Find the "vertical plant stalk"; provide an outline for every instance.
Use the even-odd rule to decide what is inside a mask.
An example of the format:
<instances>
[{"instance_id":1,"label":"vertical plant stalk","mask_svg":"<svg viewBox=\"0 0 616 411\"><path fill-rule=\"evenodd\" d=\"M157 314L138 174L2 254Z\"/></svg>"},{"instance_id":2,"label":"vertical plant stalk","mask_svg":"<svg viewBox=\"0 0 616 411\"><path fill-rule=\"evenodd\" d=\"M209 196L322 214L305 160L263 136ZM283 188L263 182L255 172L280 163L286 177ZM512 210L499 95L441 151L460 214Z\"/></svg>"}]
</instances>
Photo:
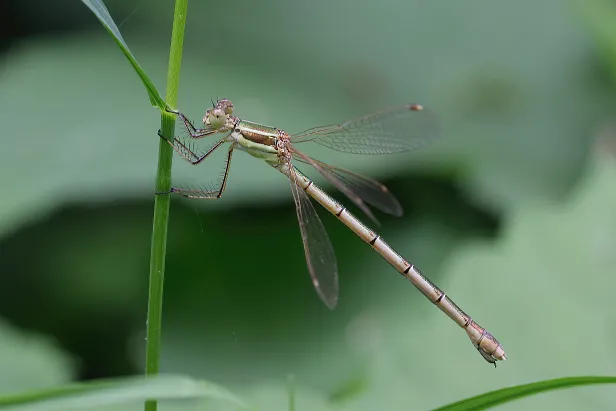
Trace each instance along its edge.
<instances>
[{"instance_id":1,"label":"vertical plant stalk","mask_svg":"<svg viewBox=\"0 0 616 411\"><path fill-rule=\"evenodd\" d=\"M145 372L146 376L158 374L160 357L162 312L165 260L170 201L170 195L155 195L153 226L151 249L147 322L146 353L146 361ZM166 102L173 109L177 103L178 89L188 0L176 0L171 40L167 81ZM169 192L171 187L171 170L173 154L173 148L163 139L159 139L159 150L158 165L155 184L157 193ZM172 139L175 129L175 115L162 111L161 118L161 130L163 136ZM145 406L145 411L157 411L157 401L146 401Z\"/></svg>"}]
</instances>

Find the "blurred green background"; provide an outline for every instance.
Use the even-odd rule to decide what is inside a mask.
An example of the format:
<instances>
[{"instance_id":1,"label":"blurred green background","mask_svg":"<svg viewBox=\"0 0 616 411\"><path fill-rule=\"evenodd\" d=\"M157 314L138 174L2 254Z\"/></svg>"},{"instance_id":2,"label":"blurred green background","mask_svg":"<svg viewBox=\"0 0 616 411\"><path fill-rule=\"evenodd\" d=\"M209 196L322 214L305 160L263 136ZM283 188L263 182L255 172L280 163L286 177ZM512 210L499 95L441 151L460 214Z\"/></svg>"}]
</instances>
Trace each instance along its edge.
<instances>
[{"instance_id":1,"label":"blurred green background","mask_svg":"<svg viewBox=\"0 0 616 411\"><path fill-rule=\"evenodd\" d=\"M190 2L178 108L197 121L216 97L231 98L240 117L297 132L313 126L334 123L383 107L408 102L423 103L438 117L444 136L430 147L410 154L377 157L346 155L319 149L306 151L315 157L380 179L397 195L406 212L401 219L379 214L381 235L502 342L509 358L494 371L474 350L466 336L389 266L325 210L317 209L329 233L339 261L341 287L339 307L330 312L317 298L308 276L289 186L283 177L243 153L235 156L226 193L218 203L174 198L171 207L164 310L162 369L208 379L228 386L264 410L285 409L287 374L296 375L299 410L424 410L505 386L570 375L615 375L616 365L611 348L616 337L616 322L612 293L616 284L616 133L614 126L616 58L616 2L606 0L470 1L238 0L230 2L194 1ZM79 0L10 0L0 5L0 176L0 394L45 387L75 380L140 373L143 368L147 281L159 120L137 76L107 33ZM107 0L106 4L136 57L161 91L164 87L173 1ZM500 409L614 410L616 395L609 386L562 391L507 404ZM224 153L195 168L175 157L174 182L212 182L220 175Z\"/></svg>"}]
</instances>

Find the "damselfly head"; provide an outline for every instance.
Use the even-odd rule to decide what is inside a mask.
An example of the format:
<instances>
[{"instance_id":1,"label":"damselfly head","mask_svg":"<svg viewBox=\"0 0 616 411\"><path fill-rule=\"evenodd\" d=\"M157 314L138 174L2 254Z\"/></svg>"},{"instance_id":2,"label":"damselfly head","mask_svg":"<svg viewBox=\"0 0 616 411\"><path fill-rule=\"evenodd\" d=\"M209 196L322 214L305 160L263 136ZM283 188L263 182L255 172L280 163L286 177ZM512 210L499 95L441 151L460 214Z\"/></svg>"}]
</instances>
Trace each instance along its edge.
<instances>
[{"instance_id":1,"label":"damselfly head","mask_svg":"<svg viewBox=\"0 0 616 411\"><path fill-rule=\"evenodd\" d=\"M233 103L227 99L220 99L214 104L212 109L207 110L203 118L203 124L211 128L211 129L218 130L224 128L231 117L234 107Z\"/></svg>"},{"instance_id":2,"label":"damselfly head","mask_svg":"<svg viewBox=\"0 0 616 411\"><path fill-rule=\"evenodd\" d=\"M203 122L205 126L209 127L216 130L220 129L225 126L228 117L224 110L216 107L207 111L203 118Z\"/></svg>"}]
</instances>

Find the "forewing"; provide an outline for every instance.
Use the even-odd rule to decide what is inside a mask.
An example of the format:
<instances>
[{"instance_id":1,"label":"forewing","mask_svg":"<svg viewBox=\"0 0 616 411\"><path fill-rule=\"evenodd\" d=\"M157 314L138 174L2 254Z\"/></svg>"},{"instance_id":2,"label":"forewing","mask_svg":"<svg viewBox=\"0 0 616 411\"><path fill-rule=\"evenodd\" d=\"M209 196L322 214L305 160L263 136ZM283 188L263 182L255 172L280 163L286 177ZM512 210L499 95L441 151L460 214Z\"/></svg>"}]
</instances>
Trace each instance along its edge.
<instances>
[{"instance_id":1,"label":"forewing","mask_svg":"<svg viewBox=\"0 0 616 411\"><path fill-rule=\"evenodd\" d=\"M343 124L313 128L291 136L291 141L296 144L310 141L338 151L359 154L389 154L410 151L424 146L437 137L439 133L438 124L433 115L421 105L409 104L384 110L348 121Z\"/></svg>"}]
</instances>

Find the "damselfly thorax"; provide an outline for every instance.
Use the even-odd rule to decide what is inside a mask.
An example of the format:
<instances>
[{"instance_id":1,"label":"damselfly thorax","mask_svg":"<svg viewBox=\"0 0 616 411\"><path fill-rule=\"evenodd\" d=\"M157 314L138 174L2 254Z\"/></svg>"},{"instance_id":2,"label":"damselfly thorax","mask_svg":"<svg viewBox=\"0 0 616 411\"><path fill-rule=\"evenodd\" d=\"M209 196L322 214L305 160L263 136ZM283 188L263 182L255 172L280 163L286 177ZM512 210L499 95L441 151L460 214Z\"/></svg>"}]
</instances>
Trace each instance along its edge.
<instances>
[{"instance_id":1,"label":"damselfly thorax","mask_svg":"<svg viewBox=\"0 0 616 411\"><path fill-rule=\"evenodd\" d=\"M256 157L263 159L271 165L276 166L289 163L292 158L292 154L290 144L290 137L288 133L280 129L255 123L249 121L239 120L236 124L234 130L231 134L239 148Z\"/></svg>"}]
</instances>

